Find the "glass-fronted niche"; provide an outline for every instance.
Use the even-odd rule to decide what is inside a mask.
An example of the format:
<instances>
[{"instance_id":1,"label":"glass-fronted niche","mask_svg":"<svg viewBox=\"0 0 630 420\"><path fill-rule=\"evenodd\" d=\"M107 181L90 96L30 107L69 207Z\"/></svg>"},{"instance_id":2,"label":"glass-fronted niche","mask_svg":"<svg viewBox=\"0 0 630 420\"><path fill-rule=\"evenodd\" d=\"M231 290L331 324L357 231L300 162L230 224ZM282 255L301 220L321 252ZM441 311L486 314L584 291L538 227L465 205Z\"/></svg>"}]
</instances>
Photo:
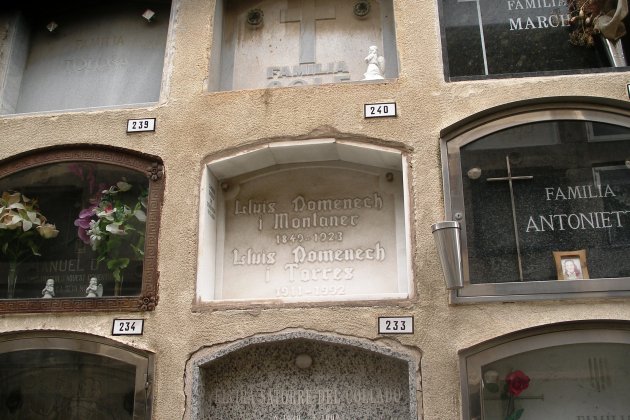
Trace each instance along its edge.
<instances>
[{"instance_id":1,"label":"glass-fronted niche","mask_svg":"<svg viewBox=\"0 0 630 420\"><path fill-rule=\"evenodd\" d=\"M156 102L160 95L171 4L171 0L127 1L70 1L8 0L0 4L0 114L6 114L136 104Z\"/></svg>"},{"instance_id":2,"label":"glass-fronted niche","mask_svg":"<svg viewBox=\"0 0 630 420\"><path fill-rule=\"evenodd\" d=\"M232 156L211 161L204 172L201 191L197 295L198 303L222 302L227 305L240 305L246 303L262 303L366 301L408 298L412 292L409 248L408 198L406 186L406 158L399 150L336 139L279 142L255 147Z\"/></svg>"},{"instance_id":3,"label":"glass-fronted niche","mask_svg":"<svg viewBox=\"0 0 630 420\"><path fill-rule=\"evenodd\" d=\"M89 149L52 150L6 162L0 167L0 280L0 311L26 311L112 309L139 310L152 309L155 303L156 281L155 258L160 201L162 190L161 168L157 162L127 154Z\"/></svg>"},{"instance_id":4,"label":"glass-fronted niche","mask_svg":"<svg viewBox=\"0 0 630 420\"><path fill-rule=\"evenodd\" d=\"M627 11L627 0L612 1L596 0L479 0L475 1L446 0L439 2L442 31L446 79L454 80L472 78L526 75L580 73L601 69L627 66L623 51L630 51L630 39L626 33L624 21Z\"/></svg>"},{"instance_id":5,"label":"glass-fronted niche","mask_svg":"<svg viewBox=\"0 0 630 420\"><path fill-rule=\"evenodd\" d=\"M583 328L564 331L546 332L510 340L485 344L472 351L467 351L461 356L463 396L464 406L464 419L472 420L539 419L571 420L580 419L625 419L630 411L630 402L627 397L630 387L630 373L627 362L630 352L630 331L600 328Z\"/></svg>"},{"instance_id":6,"label":"glass-fronted niche","mask_svg":"<svg viewBox=\"0 0 630 420\"><path fill-rule=\"evenodd\" d=\"M395 38L393 0L370 1L365 0L218 0L216 6L213 45L210 67L209 90L215 91L315 85L353 81L379 81L398 77L398 61Z\"/></svg>"},{"instance_id":7,"label":"glass-fronted niche","mask_svg":"<svg viewBox=\"0 0 630 420\"><path fill-rule=\"evenodd\" d=\"M144 385L152 382L153 358L151 354L122 346L116 343L90 336L77 335L65 336L41 333L24 337L19 336L0 339L0 377L4 378L0 385L0 418L38 420L61 419L127 420L151 418L151 388Z\"/></svg>"},{"instance_id":8,"label":"glass-fronted niche","mask_svg":"<svg viewBox=\"0 0 630 420\"><path fill-rule=\"evenodd\" d=\"M612 292L623 293L630 290L630 263L627 256L630 251L630 128L594 121L552 120L518 125L488 134L476 139L466 134L446 143L448 158L446 190L448 197L448 217L461 223L463 256L464 288L458 290L456 298L490 299L500 297L507 299L552 298Z\"/></svg>"}]
</instances>

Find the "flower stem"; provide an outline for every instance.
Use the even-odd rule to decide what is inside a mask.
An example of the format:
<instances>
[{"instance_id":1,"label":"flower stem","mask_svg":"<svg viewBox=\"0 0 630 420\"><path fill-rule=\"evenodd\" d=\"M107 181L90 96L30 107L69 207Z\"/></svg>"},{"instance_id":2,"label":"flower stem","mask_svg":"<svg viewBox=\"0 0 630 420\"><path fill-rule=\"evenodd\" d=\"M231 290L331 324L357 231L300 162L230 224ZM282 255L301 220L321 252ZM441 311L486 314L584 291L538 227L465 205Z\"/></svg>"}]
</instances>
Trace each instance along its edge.
<instances>
[{"instance_id":1,"label":"flower stem","mask_svg":"<svg viewBox=\"0 0 630 420\"><path fill-rule=\"evenodd\" d=\"M514 396L510 394L506 411L505 419L507 420L514 411Z\"/></svg>"}]
</instances>

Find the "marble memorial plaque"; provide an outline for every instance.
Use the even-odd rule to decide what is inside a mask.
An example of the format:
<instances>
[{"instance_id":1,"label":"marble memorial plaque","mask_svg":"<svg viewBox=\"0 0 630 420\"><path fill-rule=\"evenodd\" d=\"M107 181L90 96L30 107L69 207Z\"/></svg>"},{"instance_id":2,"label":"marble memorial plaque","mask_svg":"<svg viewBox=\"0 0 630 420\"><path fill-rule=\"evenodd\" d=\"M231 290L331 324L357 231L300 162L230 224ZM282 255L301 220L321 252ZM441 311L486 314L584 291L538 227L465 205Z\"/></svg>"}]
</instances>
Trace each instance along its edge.
<instances>
[{"instance_id":1,"label":"marble memorial plaque","mask_svg":"<svg viewBox=\"0 0 630 420\"><path fill-rule=\"evenodd\" d=\"M133 3L116 2L114 8L110 5L95 6L67 11L54 21L58 25L52 32L45 27L47 22L34 18L29 20L31 26L26 28L18 27L23 33L12 36L14 48L21 47L20 54L25 55L21 38L28 36L30 40L30 48L24 62L19 62L20 57L14 57L10 65L9 86L3 86L3 101L10 102L12 106L3 106L3 112L29 112L155 102L159 97L170 11L170 3L149 3L156 16L150 23L141 16L144 9ZM17 87L19 85L19 97L16 97Z\"/></svg>"},{"instance_id":2,"label":"marble memorial plaque","mask_svg":"<svg viewBox=\"0 0 630 420\"><path fill-rule=\"evenodd\" d=\"M268 0L264 1L226 1L222 9L220 4L217 16L223 16L222 32L214 35L222 43L221 48L215 47L214 51L221 51L221 55L213 57L213 73L211 77L210 90L224 90L307 85L363 80L367 69L366 57L370 46L376 46L385 63L383 77L388 78L397 77L398 70L391 1L370 2L369 12L362 16L355 15L354 1L322 0ZM258 24L252 24L252 12L257 13Z\"/></svg>"},{"instance_id":3,"label":"marble memorial plaque","mask_svg":"<svg viewBox=\"0 0 630 420\"><path fill-rule=\"evenodd\" d=\"M360 419L371 420L404 420L411 419L408 364L404 361L360 349L305 340L295 340L286 342L253 345L220 358L201 368L201 400L198 419L228 419L303 420L319 419L340 420Z\"/></svg>"},{"instance_id":4,"label":"marble memorial plaque","mask_svg":"<svg viewBox=\"0 0 630 420\"><path fill-rule=\"evenodd\" d=\"M259 173L248 174L225 182L224 203L225 220L223 245L218 254L216 296L220 299L344 300L367 298L405 297L407 288L404 222L402 199L402 177L400 172L358 165L330 164L286 166Z\"/></svg>"},{"instance_id":5,"label":"marble memorial plaque","mask_svg":"<svg viewBox=\"0 0 630 420\"><path fill-rule=\"evenodd\" d=\"M570 16L566 0L446 0L443 5L442 16L446 37L449 73L450 77L477 75L486 75L565 70L586 69L611 66L604 52L596 48L576 47L569 42L570 24Z\"/></svg>"}]
</instances>

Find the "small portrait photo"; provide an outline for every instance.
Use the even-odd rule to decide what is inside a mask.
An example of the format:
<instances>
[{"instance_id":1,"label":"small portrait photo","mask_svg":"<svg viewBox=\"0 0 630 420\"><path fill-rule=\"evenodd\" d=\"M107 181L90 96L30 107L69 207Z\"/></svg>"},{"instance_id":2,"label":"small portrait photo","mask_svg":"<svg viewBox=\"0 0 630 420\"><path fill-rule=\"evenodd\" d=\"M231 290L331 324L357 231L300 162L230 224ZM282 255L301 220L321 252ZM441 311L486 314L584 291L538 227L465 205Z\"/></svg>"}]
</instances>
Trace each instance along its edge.
<instances>
[{"instance_id":1,"label":"small portrait photo","mask_svg":"<svg viewBox=\"0 0 630 420\"><path fill-rule=\"evenodd\" d=\"M585 250L578 250L576 251L555 251L553 252L556 265L558 280L578 280L589 279L588 270L586 260L586 254Z\"/></svg>"}]
</instances>

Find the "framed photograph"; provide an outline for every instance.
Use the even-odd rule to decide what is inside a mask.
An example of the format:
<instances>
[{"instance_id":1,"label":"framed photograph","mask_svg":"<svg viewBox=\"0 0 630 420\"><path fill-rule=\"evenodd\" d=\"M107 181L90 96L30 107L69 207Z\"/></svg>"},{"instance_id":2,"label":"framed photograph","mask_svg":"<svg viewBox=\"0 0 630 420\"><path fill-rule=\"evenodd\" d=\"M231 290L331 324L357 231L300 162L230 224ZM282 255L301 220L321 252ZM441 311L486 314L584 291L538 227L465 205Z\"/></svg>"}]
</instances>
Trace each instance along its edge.
<instances>
[{"instance_id":1,"label":"framed photograph","mask_svg":"<svg viewBox=\"0 0 630 420\"><path fill-rule=\"evenodd\" d=\"M578 280L589 279L588 269L586 259L586 250L576 250L574 251L555 251L553 252L556 265L558 280Z\"/></svg>"}]
</instances>

